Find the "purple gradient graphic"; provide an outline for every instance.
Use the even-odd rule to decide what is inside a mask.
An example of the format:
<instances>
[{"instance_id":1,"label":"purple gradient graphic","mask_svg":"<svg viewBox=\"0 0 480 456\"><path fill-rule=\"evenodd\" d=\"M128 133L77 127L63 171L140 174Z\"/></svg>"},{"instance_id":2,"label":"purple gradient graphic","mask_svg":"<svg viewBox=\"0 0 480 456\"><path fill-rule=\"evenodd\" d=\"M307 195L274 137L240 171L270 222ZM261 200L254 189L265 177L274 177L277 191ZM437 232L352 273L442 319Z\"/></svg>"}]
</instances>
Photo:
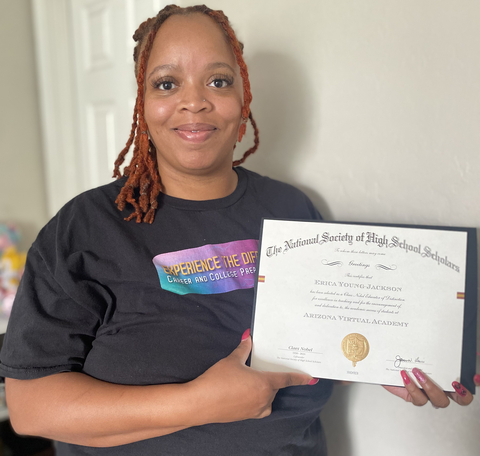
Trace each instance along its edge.
<instances>
[{"instance_id":1,"label":"purple gradient graphic","mask_svg":"<svg viewBox=\"0 0 480 456\"><path fill-rule=\"evenodd\" d=\"M249 239L220 244L210 244L200 247L157 255L153 259L160 281L161 287L165 290L182 295L191 293L202 294L214 294L227 292L239 289L253 288L256 274L256 266L258 251L258 240Z\"/></svg>"}]
</instances>

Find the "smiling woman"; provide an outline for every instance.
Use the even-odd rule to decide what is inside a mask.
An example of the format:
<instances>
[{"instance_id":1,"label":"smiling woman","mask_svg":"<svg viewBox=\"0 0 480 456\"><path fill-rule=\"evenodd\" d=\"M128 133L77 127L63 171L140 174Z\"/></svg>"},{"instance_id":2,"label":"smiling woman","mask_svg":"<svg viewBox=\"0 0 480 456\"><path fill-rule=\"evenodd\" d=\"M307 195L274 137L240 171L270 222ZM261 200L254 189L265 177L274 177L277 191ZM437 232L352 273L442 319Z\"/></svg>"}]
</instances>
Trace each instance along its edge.
<instances>
[{"instance_id":1,"label":"smiling woman","mask_svg":"<svg viewBox=\"0 0 480 456\"><path fill-rule=\"evenodd\" d=\"M188 199L212 199L226 196L234 191L237 181L236 173L232 170L233 150L239 134L243 102L242 79L230 44L225 41L223 31L209 16L198 14L186 16L173 16L166 21L156 35L147 65L145 95L145 118L152 142L157 152L157 163L165 194ZM208 194L204 195L186 185L193 176L209 179ZM212 177L216 185L211 185Z\"/></svg>"},{"instance_id":2,"label":"smiling woman","mask_svg":"<svg viewBox=\"0 0 480 456\"><path fill-rule=\"evenodd\" d=\"M28 255L23 282L15 303L2 352L0 374L5 376L12 424L19 433L45 436L59 441L58 455L137 455L178 454L202 456L281 454L324 454L326 448L318 415L331 392L333 383L300 373L265 373L246 366L251 348L250 330L259 233L262 217L318 219L319 215L307 197L297 189L238 167L258 147L258 133L250 111L251 93L242 48L223 13L201 6L183 9L170 5L142 24L133 37L138 42L134 53L138 90L130 139L114 165L117 181L82 194L66 205L42 231ZM255 144L240 160L232 162L236 142L242 139L249 118L255 130ZM133 144L133 158L121 175L119 167Z\"/></svg>"},{"instance_id":3,"label":"smiling woman","mask_svg":"<svg viewBox=\"0 0 480 456\"><path fill-rule=\"evenodd\" d=\"M255 456L266 455L325 456L326 447L319 415L332 392L333 382L301 373L263 372L247 366L252 344L250 334L259 232L263 218L318 220L322 217L300 190L237 166L258 147L258 135L250 110L250 86L241 46L223 13L201 6L184 9L170 5L142 24L134 35L138 91L130 137L115 164L116 181L74 197L43 229L30 250L1 353L0 375L6 377L6 392L12 424L19 433L44 436L59 441L57 455L141 456L165 455L208 456ZM472 394L455 381L456 392L448 396L422 372L412 370L423 391L403 371L405 388L388 388L392 393L419 406L430 401L435 407L447 407L450 398L464 406L472 401ZM254 146L238 161L232 163L234 146L244 133L248 118L256 131ZM134 156L122 175L119 168L132 145Z\"/></svg>"},{"instance_id":4,"label":"smiling woman","mask_svg":"<svg viewBox=\"0 0 480 456\"><path fill-rule=\"evenodd\" d=\"M211 10L204 6L181 8L170 4L154 18L144 21L133 37L138 43L134 53L138 91L131 134L126 146L115 163L115 176L120 177L119 167L135 138L134 157L124 173L129 179L116 201L122 211L126 201L132 203L136 211L127 218L152 223L157 205L156 199L161 189L166 194L192 200L213 199L225 196L233 191L238 178L231 168L234 147L237 140L241 142L249 117L254 128L255 143L234 166L242 164L249 155L255 152L259 144L258 131L250 111L251 95L247 68L242 56L242 48L223 12ZM138 204L134 201L134 189L141 186Z\"/></svg>"}]
</instances>

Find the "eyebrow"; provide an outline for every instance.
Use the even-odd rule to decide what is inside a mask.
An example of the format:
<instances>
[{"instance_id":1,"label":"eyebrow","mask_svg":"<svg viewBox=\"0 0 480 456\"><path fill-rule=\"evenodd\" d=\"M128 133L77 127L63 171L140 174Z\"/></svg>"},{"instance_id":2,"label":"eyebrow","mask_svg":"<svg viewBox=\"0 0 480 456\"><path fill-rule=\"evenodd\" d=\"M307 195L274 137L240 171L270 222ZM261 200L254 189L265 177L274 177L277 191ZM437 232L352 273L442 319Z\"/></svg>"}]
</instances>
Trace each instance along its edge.
<instances>
[{"instance_id":1,"label":"eyebrow","mask_svg":"<svg viewBox=\"0 0 480 456\"><path fill-rule=\"evenodd\" d=\"M235 73L235 70L228 64L224 62L215 62L207 65L206 70L209 71L221 68L226 68L230 70L231 72ZM159 65L154 68L151 72L148 77L149 78L155 73L158 71L163 70L179 70L180 66L173 64L166 64L162 65Z\"/></svg>"},{"instance_id":2,"label":"eyebrow","mask_svg":"<svg viewBox=\"0 0 480 456\"><path fill-rule=\"evenodd\" d=\"M156 72L160 70L178 70L179 67L177 65L171 64L166 64L162 65L159 65L154 68L151 72L148 77L149 78Z\"/></svg>"},{"instance_id":3,"label":"eyebrow","mask_svg":"<svg viewBox=\"0 0 480 456\"><path fill-rule=\"evenodd\" d=\"M226 68L230 70L234 73L235 73L235 70L228 64L224 62L216 62L208 65L207 65L206 69L209 70L214 70L220 68Z\"/></svg>"}]
</instances>

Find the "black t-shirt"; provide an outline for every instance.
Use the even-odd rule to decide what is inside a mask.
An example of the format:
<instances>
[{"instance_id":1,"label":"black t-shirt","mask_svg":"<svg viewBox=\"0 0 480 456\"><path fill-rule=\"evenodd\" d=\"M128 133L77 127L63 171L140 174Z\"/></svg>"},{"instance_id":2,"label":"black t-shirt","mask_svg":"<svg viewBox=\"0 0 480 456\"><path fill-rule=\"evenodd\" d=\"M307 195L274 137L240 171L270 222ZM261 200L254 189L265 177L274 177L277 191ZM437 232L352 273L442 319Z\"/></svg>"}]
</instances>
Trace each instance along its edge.
<instances>
[{"instance_id":1,"label":"black t-shirt","mask_svg":"<svg viewBox=\"0 0 480 456\"><path fill-rule=\"evenodd\" d=\"M237 167L239 180L236 190L226 198L204 201L192 201L161 195L154 223L150 224L123 221L128 212L120 213L114 203L125 179L81 194L65 206L43 229L29 251L25 272L18 291L1 355L0 375L20 379L33 379L60 372L77 371L114 384L143 385L185 382L194 379L236 348L243 332L251 325L256 252L262 217L304 219L317 219L321 217L306 196L295 188ZM271 416L263 419L195 427L162 437L111 448L93 448L59 443L58 455L209 455L323 455L324 445L318 414L331 393L331 382L321 380L317 385L287 388L277 393Z\"/></svg>"}]
</instances>

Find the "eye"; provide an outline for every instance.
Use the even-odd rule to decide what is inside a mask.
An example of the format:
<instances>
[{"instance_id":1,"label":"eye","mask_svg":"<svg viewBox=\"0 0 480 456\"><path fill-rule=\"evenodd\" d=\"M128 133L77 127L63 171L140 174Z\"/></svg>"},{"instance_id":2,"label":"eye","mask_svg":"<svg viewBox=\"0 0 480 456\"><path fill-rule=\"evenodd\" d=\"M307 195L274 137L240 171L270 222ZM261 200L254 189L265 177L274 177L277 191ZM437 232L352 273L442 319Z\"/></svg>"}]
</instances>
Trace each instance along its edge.
<instances>
[{"instance_id":1,"label":"eye","mask_svg":"<svg viewBox=\"0 0 480 456\"><path fill-rule=\"evenodd\" d=\"M225 75L216 75L208 85L208 86L213 87L220 89L225 88L232 85L233 83L233 78L229 76Z\"/></svg>"},{"instance_id":2,"label":"eye","mask_svg":"<svg viewBox=\"0 0 480 456\"><path fill-rule=\"evenodd\" d=\"M166 82L162 82L157 86L162 90L167 90L165 91L172 90L175 86L175 84L173 82L169 81L164 81Z\"/></svg>"},{"instance_id":3,"label":"eye","mask_svg":"<svg viewBox=\"0 0 480 456\"><path fill-rule=\"evenodd\" d=\"M217 88L223 88L228 86L229 84L227 83L229 82L224 79L216 79L209 84L209 85L214 87Z\"/></svg>"},{"instance_id":4,"label":"eye","mask_svg":"<svg viewBox=\"0 0 480 456\"><path fill-rule=\"evenodd\" d=\"M153 87L162 91L170 91L176 88L177 88L177 86L173 80L167 79L159 79L161 80L154 81L152 84Z\"/></svg>"}]
</instances>

